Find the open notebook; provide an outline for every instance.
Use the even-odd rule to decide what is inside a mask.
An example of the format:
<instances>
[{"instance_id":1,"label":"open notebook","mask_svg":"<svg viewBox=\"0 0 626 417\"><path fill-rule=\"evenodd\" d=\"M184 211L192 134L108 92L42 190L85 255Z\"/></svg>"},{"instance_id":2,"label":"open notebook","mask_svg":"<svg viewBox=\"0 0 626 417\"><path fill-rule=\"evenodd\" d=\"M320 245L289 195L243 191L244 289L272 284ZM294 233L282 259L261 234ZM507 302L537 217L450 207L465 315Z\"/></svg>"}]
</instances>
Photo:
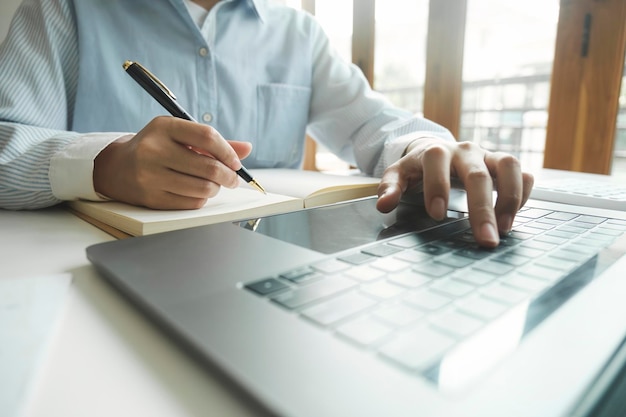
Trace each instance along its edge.
<instances>
[{"instance_id":1,"label":"open notebook","mask_svg":"<svg viewBox=\"0 0 626 417\"><path fill-rule=\"evenodd\" d=\"M222 188L217 196L208 200L204 207L196 210L156 210L115 202L74 201L69 203L70 208L87 220L107 226L133 236L145 235L197 226L282 213L375 195L379 182L378 178L353 175L337 175L311 171L280 169L261 169L250 171L268 192L267 196L246 185L233 189Z\"/></svg>"}]
</instances>

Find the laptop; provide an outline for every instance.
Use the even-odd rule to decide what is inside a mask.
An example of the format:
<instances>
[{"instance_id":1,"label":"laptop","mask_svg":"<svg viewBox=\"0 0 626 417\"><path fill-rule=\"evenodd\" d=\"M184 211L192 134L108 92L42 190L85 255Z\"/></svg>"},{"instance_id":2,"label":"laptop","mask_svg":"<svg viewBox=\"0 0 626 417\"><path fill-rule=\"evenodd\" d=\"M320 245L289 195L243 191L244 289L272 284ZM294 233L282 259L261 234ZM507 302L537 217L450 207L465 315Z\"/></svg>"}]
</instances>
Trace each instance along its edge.
<instances>
[{"instance_id":1,"label":"laptop","mask_svg":"<svg viewBox=\"0 0 626 417\"><path fill-rule=\"evenodd\" d=\"M274 216L231 222L103 243L87 247L87 256L101 275L193 357L211 369L218 369L274 415L299 417L344 416L599 416L598 408L623 365L626 330L626 212L532 200L517 214L513 230L495 250L478 248L469 229L464 191L453 189L446 219L438 223L430 219L418 199L404 201L389 215L377 212L373 198L363 199Z\"/></svg>"}]
</instances>

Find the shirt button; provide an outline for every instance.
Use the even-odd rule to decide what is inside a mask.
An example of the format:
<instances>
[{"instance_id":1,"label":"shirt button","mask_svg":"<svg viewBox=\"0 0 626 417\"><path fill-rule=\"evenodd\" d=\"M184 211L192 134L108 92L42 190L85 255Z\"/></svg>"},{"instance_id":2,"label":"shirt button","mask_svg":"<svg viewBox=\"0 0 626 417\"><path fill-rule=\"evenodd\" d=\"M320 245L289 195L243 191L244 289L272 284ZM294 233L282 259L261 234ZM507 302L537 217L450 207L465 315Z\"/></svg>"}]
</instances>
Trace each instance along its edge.
<instances>
[{"instance_id":1,"label":"shirt button","mask_svg":"<svg viewBox=\"0 0 626 417\"><path fill-rule=\"evenodd\" d=\"M211 113L204 113L202 117L202 120L207 123L211 122L213 119L213 117Z\"/></svg>"},{"instance_id":2,"label":"shirt button","mask_svg":"<svg viewBox=\"0 0 626 417\"><path fill-rule=\"evenodd\" d=\"M203 47L199 49L199 55L203 57L206 57L208 54L208 49L204 47Z\"/></svg>"}]
</instances>

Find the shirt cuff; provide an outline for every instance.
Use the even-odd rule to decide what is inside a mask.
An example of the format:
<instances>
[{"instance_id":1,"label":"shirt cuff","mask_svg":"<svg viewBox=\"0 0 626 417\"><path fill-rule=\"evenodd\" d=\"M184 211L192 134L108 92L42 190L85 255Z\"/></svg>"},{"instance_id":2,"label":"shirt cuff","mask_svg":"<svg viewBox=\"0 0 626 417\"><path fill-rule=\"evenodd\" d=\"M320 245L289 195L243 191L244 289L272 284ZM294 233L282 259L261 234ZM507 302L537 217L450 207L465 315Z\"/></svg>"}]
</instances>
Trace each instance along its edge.
<instances>
[{"instance_id":1,"label":"shirt cuff","mask_svg":"<svg viewBox=\"0 0 626 417\"><path fill-rule=\"evenodd\" d=\"M111 143L128 133L108 133L93 133L81 135L73 142L53 156L50 162L49 177L53 195L57 198L63 200L71 200L82 199L98 201L103 201L107 198L95 192L93 180L94 161L98 154Z\"/></svg>"}]
</instances>

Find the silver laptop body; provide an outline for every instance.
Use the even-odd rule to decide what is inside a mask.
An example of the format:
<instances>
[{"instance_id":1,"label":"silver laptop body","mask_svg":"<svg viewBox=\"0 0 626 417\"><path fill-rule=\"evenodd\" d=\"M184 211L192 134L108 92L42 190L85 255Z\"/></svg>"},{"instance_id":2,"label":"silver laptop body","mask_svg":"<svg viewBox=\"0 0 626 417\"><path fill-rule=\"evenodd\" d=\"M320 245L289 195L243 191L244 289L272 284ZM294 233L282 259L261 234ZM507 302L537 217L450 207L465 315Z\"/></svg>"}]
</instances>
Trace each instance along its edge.
<instances>
[{"instance_id":1,"label":"silver laptop body","mask_svg":"<svg viewBox=\"0 0 626 417\"><path fill-rule=\"evenodd\" d=\"M531 200L517 218L513 233L493 252L475 248L463 208L464 194L455 192L447 220L438 224L428 219L420 205L408 202L387 216L376 212L372 198L294 213L201 227L99 244L87 248L88 258L105 278L201 363L224 373L274 415L301 417L340 416L555 416L588 415L604 391L599 387L626 334L626 213Z\"/></svg>"}]
</instances>

